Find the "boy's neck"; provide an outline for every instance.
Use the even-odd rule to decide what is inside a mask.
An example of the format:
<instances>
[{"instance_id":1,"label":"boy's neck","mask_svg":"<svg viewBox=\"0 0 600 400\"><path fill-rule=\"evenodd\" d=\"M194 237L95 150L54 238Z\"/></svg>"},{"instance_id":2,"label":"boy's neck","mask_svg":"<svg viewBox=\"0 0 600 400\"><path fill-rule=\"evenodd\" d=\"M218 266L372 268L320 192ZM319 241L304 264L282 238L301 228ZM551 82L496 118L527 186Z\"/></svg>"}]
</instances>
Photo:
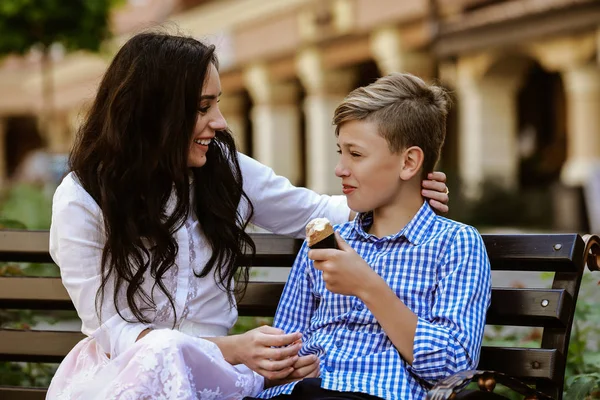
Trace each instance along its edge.
<instances>
[{"instance_id":1,"label":"boy's neck","mask_svg":"<svg viewBox=\"0 0 600 400\"><path fill-rule=\"evenodd\" d=\"M373 210L373 223L368 232L380 238L396 234L402 230L412 219L417 213L422 206L424 200L420 192L420 188L421 182L420 181L415 184L409 182L399 193L393 204Z\"/></svg>"}]
</instances>

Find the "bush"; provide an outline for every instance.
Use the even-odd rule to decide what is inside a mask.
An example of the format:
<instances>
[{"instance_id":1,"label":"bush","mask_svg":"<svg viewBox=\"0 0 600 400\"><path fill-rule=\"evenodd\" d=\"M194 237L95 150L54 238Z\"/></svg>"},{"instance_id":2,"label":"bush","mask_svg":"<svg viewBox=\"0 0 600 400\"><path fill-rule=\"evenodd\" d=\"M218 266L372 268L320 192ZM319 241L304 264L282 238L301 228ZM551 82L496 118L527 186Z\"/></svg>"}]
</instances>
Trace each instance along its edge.
<instances>
[{"instance_id":1,"label":"bush","mask_svg":"<svg viewBox=\"0 0 600 400\"><path fill-rule=\"evenodd\" d=\"M4 228L37 230L44 229L49 229L51 220L51 195L47 194L43 188L34 185L26 184L19 184L8 188L0 197L0 219L6 224Z\"/></svg>"}]
</instances>

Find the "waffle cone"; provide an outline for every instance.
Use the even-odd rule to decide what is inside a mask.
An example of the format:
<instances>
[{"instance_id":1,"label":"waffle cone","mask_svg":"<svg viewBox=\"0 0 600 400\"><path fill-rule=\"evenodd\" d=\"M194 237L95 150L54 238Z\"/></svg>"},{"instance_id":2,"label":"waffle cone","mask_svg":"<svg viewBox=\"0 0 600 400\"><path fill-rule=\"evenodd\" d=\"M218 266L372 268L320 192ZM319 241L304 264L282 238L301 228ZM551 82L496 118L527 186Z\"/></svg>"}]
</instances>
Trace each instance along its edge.
<instances>
[{"instance_id":1,"label":"waffle cone","mask_svg":"<svg viewBox=\"0 0 600 400\"><path fill-rule=\"evenodd\" d=\"M328 222L317 227L312 222L307 225L307 243L310 248L337 248L337 245L334 232L332 225Z\"/></svg>"}]
</instances>

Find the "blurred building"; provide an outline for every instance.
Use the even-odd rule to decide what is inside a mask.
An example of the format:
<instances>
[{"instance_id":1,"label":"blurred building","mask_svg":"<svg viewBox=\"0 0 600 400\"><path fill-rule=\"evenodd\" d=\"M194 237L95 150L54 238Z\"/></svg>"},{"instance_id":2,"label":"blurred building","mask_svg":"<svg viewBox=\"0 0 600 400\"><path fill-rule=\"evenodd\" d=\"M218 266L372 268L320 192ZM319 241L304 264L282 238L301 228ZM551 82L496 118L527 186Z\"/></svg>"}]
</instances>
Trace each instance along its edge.
<instances>
[{"instance_id":1,"label":"blurred building","mask_svg":"<svg viewBox=\"0 0 600 400\"><path fill-rule=\"evenodd\" d=\"M229 0L132 0L114 15L115 49L134 32L153 22L173 21L181 32L215 44L220 59L223 94L221 108L242 150L293 180L321 192L339 193L341 188L332 171L337 160L331 118L335 107L349 91L392 71L407 71L447 86L456 98L440 167L462 180L466 194L477 197L483 182L494 182L508 189L547 188L558 183L564 188L577 188L575 192L563 190L560 197L577 204L579 192L600 160L600 0ZM26 152L44 143L52 152L67 152L80 114L91 97L111 56L76 55L58 56L55 64L54 77L58 115L50 131L38 134L34 120L40 109L40 79L36 59L7 59L0 70L0 177L11 176Z\"/></svg>"}]
</instances>

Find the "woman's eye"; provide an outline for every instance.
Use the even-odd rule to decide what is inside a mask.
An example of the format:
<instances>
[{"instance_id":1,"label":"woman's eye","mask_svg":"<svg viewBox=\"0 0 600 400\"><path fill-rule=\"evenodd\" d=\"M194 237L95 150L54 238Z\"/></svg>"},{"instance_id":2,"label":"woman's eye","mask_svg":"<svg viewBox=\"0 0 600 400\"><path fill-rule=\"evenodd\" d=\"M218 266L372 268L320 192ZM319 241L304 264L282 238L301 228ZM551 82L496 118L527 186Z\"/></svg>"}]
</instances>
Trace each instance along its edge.
<instances>
[{"instance_id":1,"label":"woman's eye","mask_svg":"<svg viewBox=\"0 0 600 400\"><path fill-rule=\"evenodd\" d=\"M336 152L341 155L342 153L342 152L339 148Z\"/></svg>"},{"instance_id":2,"label":"woman's eye","mask_svg":"<svg viewBox=\"0 0 600 400\"><path fill-rule=\"evenodd\" d=\"M208 111L210 107L200 107L199 109L198 107L198 112L203 113L201 114L206 114Z\"/></svg>"},{"instance_id":3,"label":"woman's eye","mask_svg":"<svg viewBox=\"0 0 600 400\"><path fill-rule=\"evenodd\" d=\"M360 157L360 154L358 153L352 152L350 153L352 157Z\"/></svg>"}]
</instances>

